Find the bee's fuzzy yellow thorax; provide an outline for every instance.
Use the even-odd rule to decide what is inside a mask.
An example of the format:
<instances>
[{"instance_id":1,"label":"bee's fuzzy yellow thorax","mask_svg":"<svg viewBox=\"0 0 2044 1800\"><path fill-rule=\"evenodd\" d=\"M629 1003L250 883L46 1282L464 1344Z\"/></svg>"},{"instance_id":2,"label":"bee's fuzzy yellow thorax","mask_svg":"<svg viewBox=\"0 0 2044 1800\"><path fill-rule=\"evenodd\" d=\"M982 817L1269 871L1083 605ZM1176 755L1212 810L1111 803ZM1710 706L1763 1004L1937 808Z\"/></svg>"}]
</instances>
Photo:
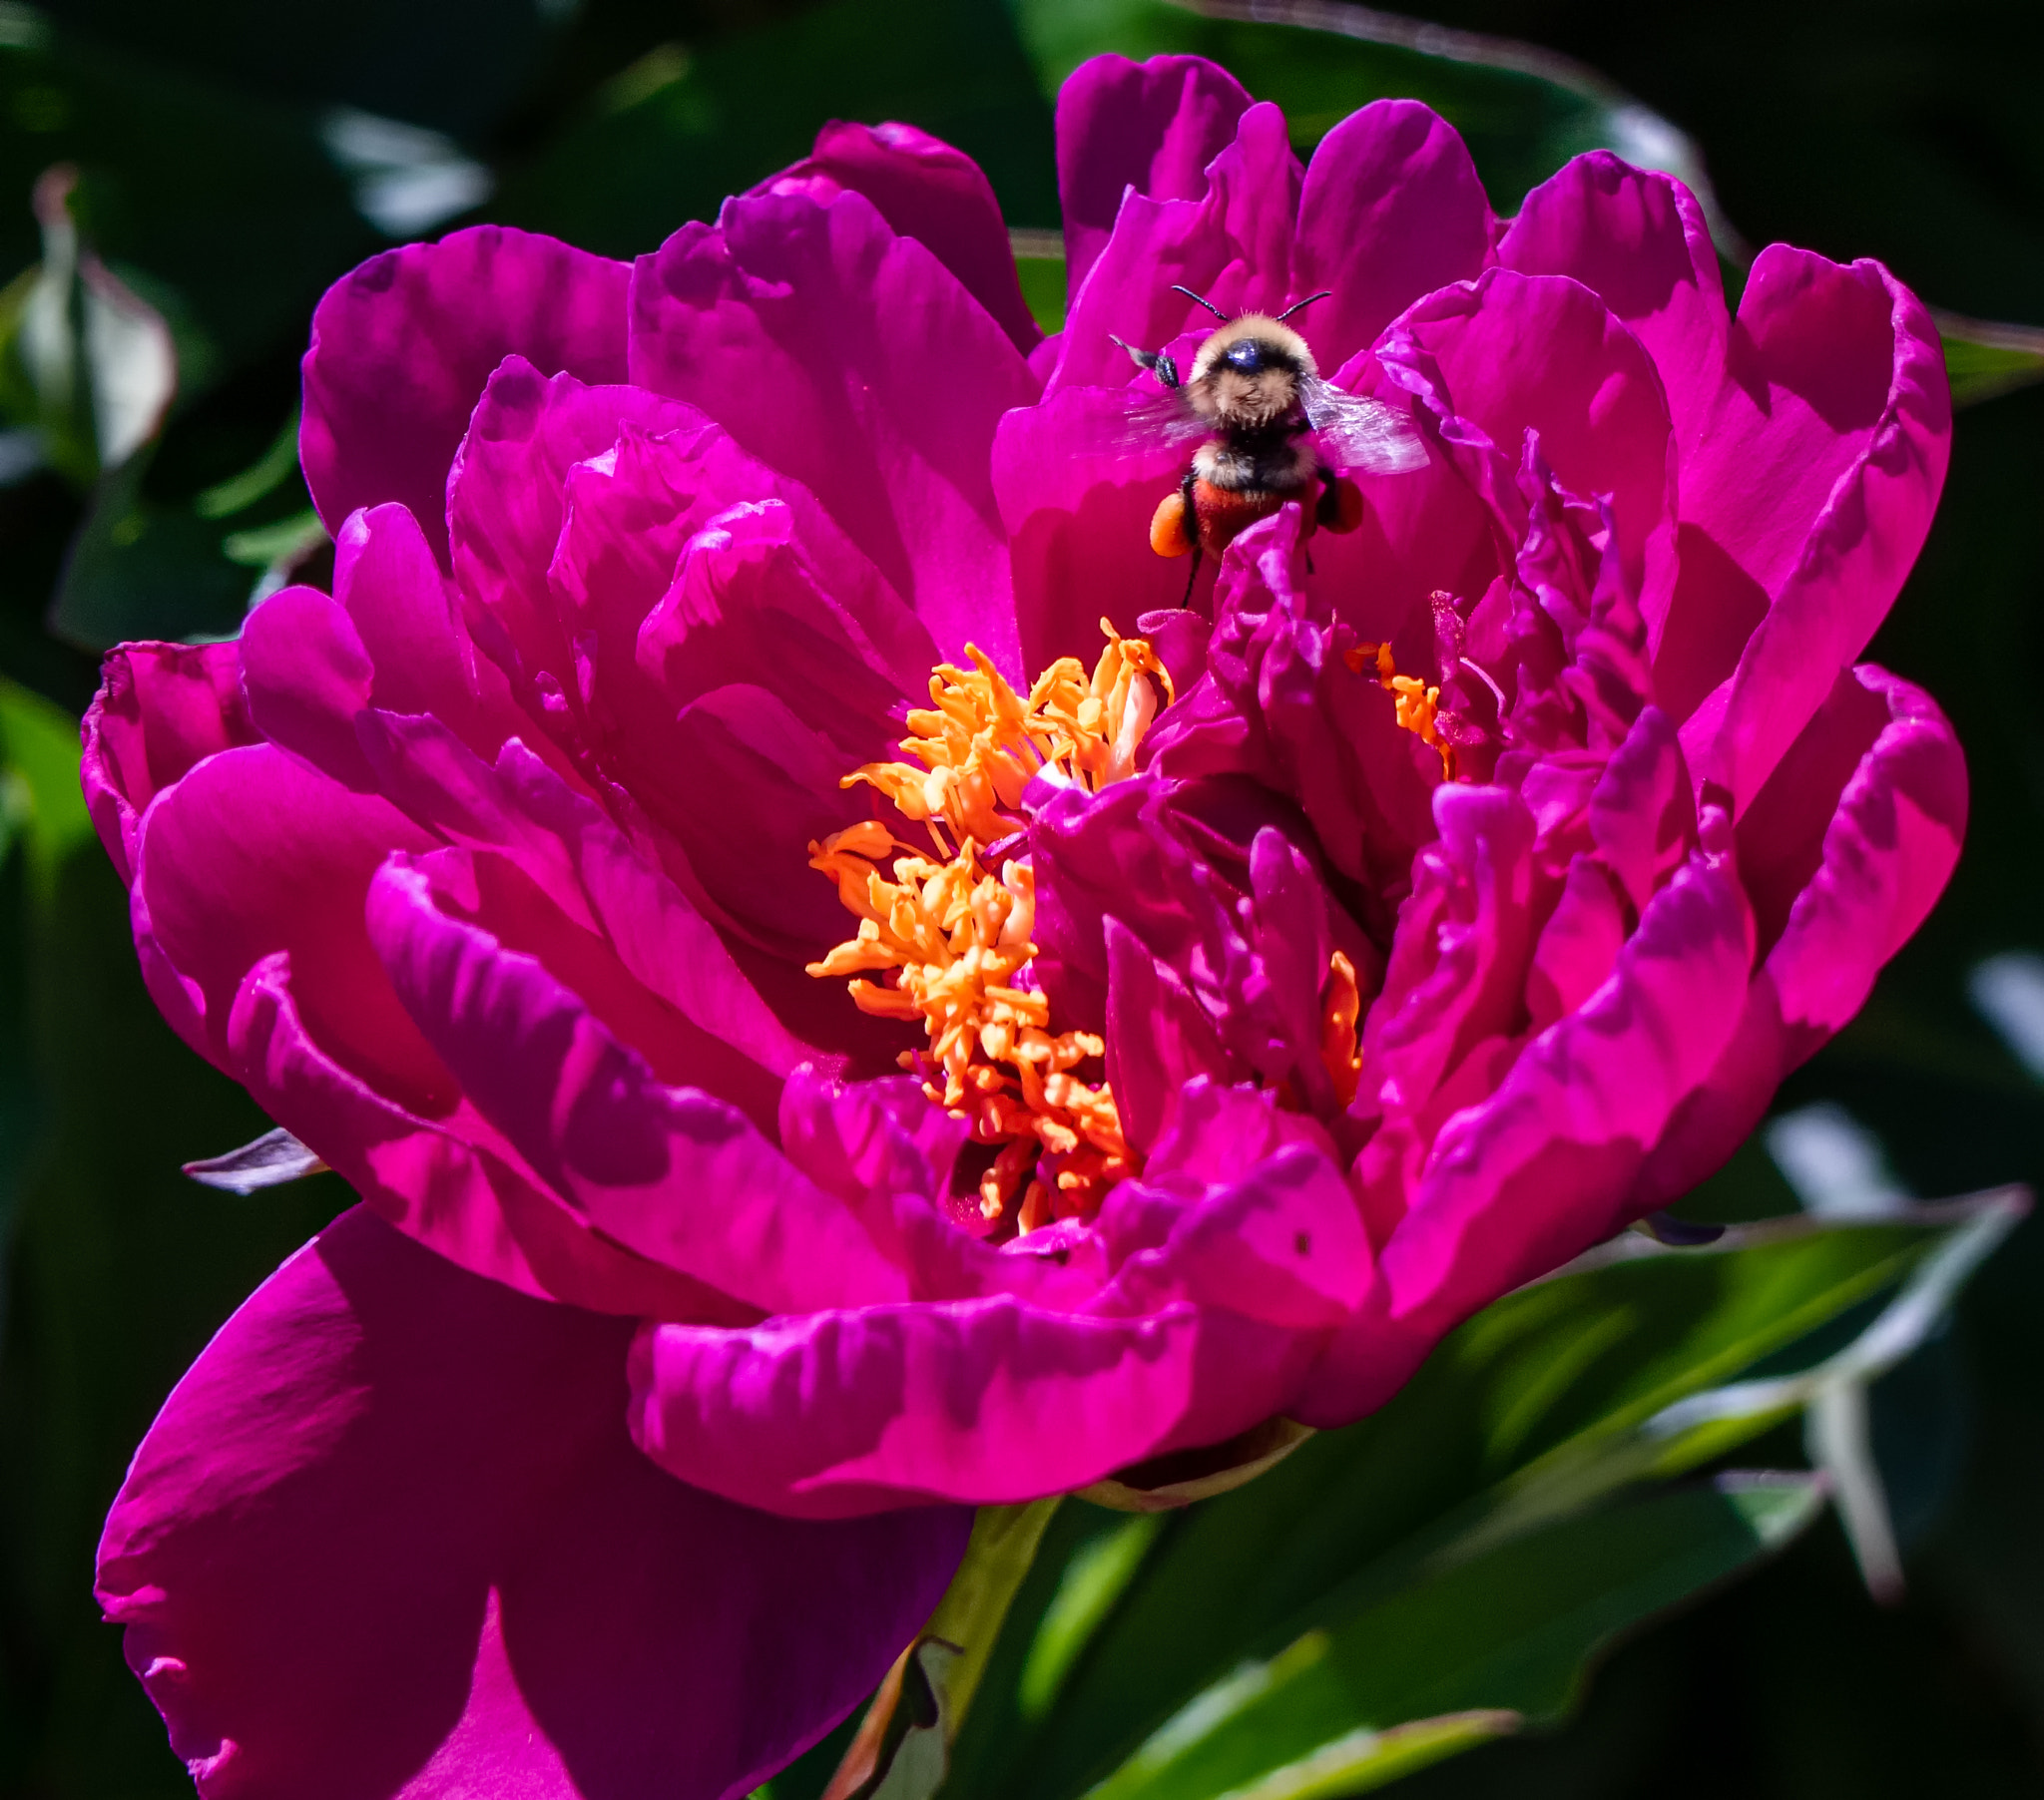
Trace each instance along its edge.
<instances>
[{"instance_id":1,"label":"bee's fuzzy yellow thorax","mask_svg":"<svg viewBox=\"0 0 2044 1800\"><path fill-rule=\"evenodd\" d=\"M1038 989L1015 985L1035 953L1033 873L1025 857L990 867L982 852L1025 829L1020 794L1042 773L1095 790L1134 772L1135 750L1172 682L1146 641L1120 639L1103 620L1109 642L1090 677L1076 659L1060 659L1039 676L1026 698L1017 694L984 655L968 646L971 669L940 665L930 680L932 707L909 713L908 761L868 764L844 778L876 787L906 817L924 825L938 854L934 859L898 842L879 820L866 820L809 847L811 866L835 879L843 905L859 919L857 933L807 969L813 977L855 976L850 997L868 1014L924 1022L929 1049L904 1056L903 1066L923 1073L929 1098L971 1122L975 1140L1000 1147L980 1184L982 1214L999 1220L1020 1196L1019 1228L1093 1211L1109 1186L1137 1168L1107 1083L1088 1084L1076 1072L1105 1054L1099 1037L1080 1031L1052 1032L1048 1000ZM892 854L892 882L875 865Z\"/></svg>"},{"instance_id":2,"label":"bee's fuzzy yellow thorax","mask_svg":"<svg viewBox=\"0 0 2044 1800\"><path fill-rule=\"evenodd\" d=\"M1201 344L1187 386L1187 396L1198 413L1225 429L1261 430L1278 424L1298 408L1301 383L1317 373L1311 353L1297 332L1265 314L1248 314L1224 324Z\"/></svg>"}]
</instances>

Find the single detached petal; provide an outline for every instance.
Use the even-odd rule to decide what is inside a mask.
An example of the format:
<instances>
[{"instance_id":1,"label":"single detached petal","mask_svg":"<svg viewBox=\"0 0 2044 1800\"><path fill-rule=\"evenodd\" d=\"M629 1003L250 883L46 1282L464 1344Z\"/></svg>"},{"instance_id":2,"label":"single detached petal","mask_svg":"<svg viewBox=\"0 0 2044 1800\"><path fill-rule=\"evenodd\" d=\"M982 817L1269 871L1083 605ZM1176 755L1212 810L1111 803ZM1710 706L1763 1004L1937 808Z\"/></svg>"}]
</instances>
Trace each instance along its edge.
<instances>
[{"instance_id":1,"label":"single detached petal","mask_svg":"<svg viewBox=\"0 0 2044 1800\"><path fill-rule=\"evenodd\" d=\"M357 1208L291 1259L237 1313L173 1393L133 1463L100 1545L98 1593L207 1800L288 1794L310 1800L517 1794L537 1800L721 1800L744 1794L823 1733L869 1689L932 1608L963 1552L969 1513L921 1510L853 1523L799 1524L732 1505L666 1476L634 1451L625 1431L627 1323L531 1300L456 1269Z\"/></svg>"},{"instance_id":2,"label":"single detached petal","mask_svg":"<svg viewBox=\"0 0 2044 1800\"><path fill-rule=\"evenodd\" d=\"M439 558L446 556L445 504L449 469L486 380L507 354L518 353L547 374L565 370L590 383L625 379L627 266L542 236L488 225L458 231L436 243L400 246L365 262L328 290L314 313L311 344L303 364L304 408L299 448L308 488L331 531L358 508L395 500L409 507Z\"/></svg>"},{"instance_id":3,"label":"single detached petal","mask_svg":"<svg viewBox=\"0 0 2044 1800\"><path fill-rule=\"evenodd\" d=\"M1059 89L1056 116L1059 189L1065 234L1069 291L1075 299L1110 234L1129 190L1153 200L1199 200L1207 194L1207 168L1235 139L1238 121L1252 104L1250 95L1229 72L1199 56L1162 56L1139 65L1117 55L1101 55L1080 66Z\"/></svg>"}]
</instances>

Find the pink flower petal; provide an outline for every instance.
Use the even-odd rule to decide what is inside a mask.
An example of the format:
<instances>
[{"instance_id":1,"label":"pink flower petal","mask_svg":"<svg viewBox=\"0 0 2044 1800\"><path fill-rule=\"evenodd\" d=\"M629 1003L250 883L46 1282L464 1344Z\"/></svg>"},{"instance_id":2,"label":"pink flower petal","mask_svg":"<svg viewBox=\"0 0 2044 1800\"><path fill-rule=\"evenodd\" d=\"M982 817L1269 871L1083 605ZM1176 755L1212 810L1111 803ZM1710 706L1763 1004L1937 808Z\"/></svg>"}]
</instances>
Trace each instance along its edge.
<instances>
[{"instance_id":1,"label":"pink flower petal","mask_svg":"<svg viewBox=\"0 0 2044 1800\"><path fill-rule=\"evenodd\" d=\"M1626 569L1651 619L1673 579L1674 444L1659 375L1640 344L1591 291L1570 278L1491 268L1471 287L1455 286L1428 297L1399 321L1378 353L1388 372L1441 419L1444 436L1516 536L1526 508L1517 483L1526 432L1538 431L1540 456L1570 492L1587 500L1610 495Z\"/></svg>"},{"instance_id":2,"label":"pink flower petal","mask_svg":"<svg viewBox=\"0 0 2044 1800\"><path fill-rule=\"evenodd\" d=\"M1059 89L1056 114L1057 156L1070 296L1076 297L1114 227L1128 190L1157 201L1200 200L1207 194L1207 166L1235 140L1238 122L1253 101L1234 76L1205 58L1162 55L1139 65L1117 55L1103 55L1082 64Z\"/></svg>"},{"instance_id":3,"label":"pink flower petal","mask_svg":"<svg viewBox=\"0 0 2044 1800\"><path fill-rule=\"evenodd\" d=\"M155 945L191 997L216 1060L224 1056L230 1011L246 974L280 951L290 958L293 992L306 1030L336 1061L412 1112L429 1117L445 1112L456 1100L453 1081L398 1003L363 930L363 903L371 873L393 848L426 850L430 840L382 798L356 793L266 742L229 750L207 760L158 798L142 822L136 890L148 913Z\"/></svg>"},{"instance_id":4,"label":"pink flower petal","mask_svg":"<svg viewBox=\"0 0 2044 1800\"><path fill-rule=\"evenodd\" d=\"M1316 1340L1186 1303L1137 1319L1088 1318L1047 1311L1007 1294L979 1300L818 1312L735 1332L670 1324L647 1327L635 1342L631 1362L634 1440L661 1466L744 1503L798 1517L839 1518L948 1498L1000 1504L1079 1487L1170 1446L1221 1441L1278 1410Z\"/></svg>"},{"instance_id":5,"label":"pink flower petal","mask_svg":"<svg viewBox=\"0 0 2044 1800\"><path fill-rule=\"evenodd\" d=\"M987 471L987 448L1001 412L1036 398L1036 383L1006 335L922 244L894 234L868 201L846 192L824 207L799 196L742 198L728 203L718 227L689 226L636 266L632 304L632 379L700 406L752 454L805 485L911 605L945 654L956 656L971 639L1019 677L1005 545Z\"/></svg>"},{"instance_id":6,"label":"pink flower petal","mask_svg":"<svg viewBox=\"0 0 2044 1800\"><path fill-rule=\"evenodd\" d=\"M291 587L270 596L251 614L242 634L242 665L252 720L265 738L299 756L333 780L362 794L374 793L376 782L355 734L355 718L369 702L375 670L346 610L326 595L308 587Z\"/></svg>"},{"instance_id":7,"label":"pink flower petal","mask_svg":"<svg viewBox=\"0 0 2044 1800\"><path fill-rule=\"evenodd\" d=\"M1577 158L1529 194L1498 245L1497 261L1526 274L1566 274L1592 289L1645 346L1661 375L1685 469L1695 454L1721 381L1730 323L1716 251L1700 208L1686 186L1668 175L1633 168L1600 149Z\"/></svg>"},{"instance_id":8,"label":"pink flower petal","mask_svg":"<svg viewBox=\"0 0 2044 1800\"><path fill-rule=\"evenodd\" d=\"M1329 374L1357 351L1369 347L1390 321L1420 297L1450 283L1475 279L1490 259L1491 216L1485 193L1460 135L1416 100L1380 100L1347 117L1321 140L1306 171L1298 209L1299 225L1291 278L1298 297L1330 288L1330 296L1304 309L1295 322Z\"/></svg>"},{"instance_id":9,"label":"pink flower petal","mask_svg":"<svg viewBox=\"0 0 2044 1800\"><path fill-rule=\"evenodd\" d=\"M1618 1227L1637 1205L1634 1184L1647 1157L1684 1102L1703 1085L1738 1030L1753 943L1751 913L1731 867L1727 822L1717 813L1705 847L1655 899L1603 987L1583 1008L1548 1029L1518 1056L1494 1094L1450 1120L1435 1141L1409 1209L1379 1256L1389 1302L1385 1317L1362 1313L1336 1339L1292 1410L1302 1422L1329 1425L1359 1416L1386 1400L1411 1370L1414 1344L1425 1344L1495 1296L1565 1260Z\"/></svg>"},{"instance_id":10,"label":"pink flower petal","mask_svg":"<svg viewBox=\"0 0 2044 1800\"><path fill-rule=\"evenodd\" d=\"M1112 236L1073 297L1056 366L1045 387L1048 394L1071 386L1126 386L1136 370L1114 337L1145 351L1162 349L1190 331L1202 338L1215 327L1213 315L1173 289L1175 282L1190 287L1226 312L1280 309L1294 292L1290 268L1301 176L1279 109L1264 102L1243 113L1234 141L1212 161L1206 192L1198 199L1155 199L1132 193L1120 209Z\"/></svg>"},{"instance_id":11,"label":"pink flower petal","mask_svg":"<svg viewBox=\"0 0 2044 1800\"><path fill-rule=\"evenodd\" d=\"M175 782L206 756L258 739L243 698L238 645L197 646L139 644L120 647L106 661L103 685L84 718L82 780L89 810L102 841L125 883L133 880L135 835L141 815L157 792Z\"/></svg>"},{"instance_id":12,"label":"pink flower petal","mask_svg":"<svg viewBox=\"0 0 2044 1800\"><path fill-rule=\"evenodd\" d=\"M287 1793L307 1800L513 1792L543 1800L619 1800L654 1792L701 1800L740 1796L828 1729L875 1682L936 1601L963 1550L969 1514L921 1511L855 1524L797 1524L735 1507L663 1475L634 1451L624 1431L623 1322L535 1302L457 1270L356 1210L291 1259L229 1323L173 1394L135 1460L100 1545L99 1594L207 1800Z\"/></svg>"},{"instance_id":13,"label":"pink flower petal","mask_svg":"<svg viewBox=\"0 0 2044 1800\"><path fill-rule=\"evenodd\" d=\"M1684 747L1698 781L1718 781L1743 809L1883 618L1924 540L1942 484L1949 450L1950 406L1940 341L1924 307L1878 264L1864 259L1846 267L1778 244L1761 253L1747 286L1728 354L1728 376L1697 451L1684 459L1682 515L1710 537L1715 553L1693 558L1686 533L1683 568L1702 570L1694 594L1687 574L1656 658L1699 708L1684 726Z\"/></svg>"},{"instance_id":14,"label":"pink flower petal","mask_svg":"<svg viewBox=\"0 0 2044 1800\"><path fill-rule=\"evenodd\" d=\"M438 890L427 867L392 858L370 890L369 929L408 1009L460 1078L468 1099L552 1187L618 1242L767 1312L900 1299L906 1284L841 1206L801 1176L738 1110L695 1089L663 1087L647 1064L532 955L507 948L491 931L462 921L453 897Z\"/></svg>"},{"instance_id":15,"label":"pink flower petal","mask_svg":"<svg viewBox=\"0 0 2044 1800\"><path fill-rule=\"evenodd\" d=\"M590 383L625 379L628 267L542 236L486 225L454 232L440 242L395 247L363 264L329 289L314 313L311 345L304 359L304 410L299 447L307 483L321 516L334 531L356 508L394 500L410 508L438 557L446 556L445 504L449 468L489 375L506 356L516 352L549 374L564 370Z\"/></svg>"},{"instance_id":16,"label":"pink flower petal","mask_svg":"<svg viewBox=\"0 0 2044 1800\"><path fill-rule=\"evenodd\" d=\"M616 1244L532 1175L506 1141L465 1104L433 1121L408 1113L330 1059L305 1033L290 990L288 960L279 954L256 966L238 994L228 1033L235 1070L266 1113L318 1152L384 1220L460 1267L527 1294L605 1313L731 1323L750 1323L758 1311Z\"/></svg>"},{"instance_id":17,"label":"pink flower petal","mask_svg":"<svg viewBox=\"0 0 2044 1800\"><path fill-rule=\"evenodd\" d=\"M893 123L872 126L831 121L818 134L810 156L753 192L801 191L826 204L838 191L853 190L871 202L893 232L921 241L987 310L1025 356L1043 337L1023 297L1005 225L990 183L971 157L910 125Z\"/></svg>"},{"instance_id":18,"label":"pink flower petal","mask_svg":"<svg viewBox=\"0 0 2044 1800\"><path fill-rule=\"evenodd\" d=\"M1678 1196L1718 1167L1763 1116L1781 1081L1812 1055L1863 1006L1876 974L1921 923L1950 877L1963 839L1968 803L1965 763L1951 725L1927 693L1871 665L1861 665L1846 677L1887 716L1846 780L1822 829L1821 849L1754 983L1736 1038L1672 1128L1640 1179L1636 1200L1647 1208ZM1840 692L1806 727L1804 738L1837 735L1848 745L1864 741L1867 708ZM1821 783L1838 761L1832 749L1805 740L1792 747L1773 778ZM1767 922L1780 921L1778 884L1803 860L1763 839ZM1785 833L1791 819L1811 823L1805 806L1778 807L1765 789L1748 816Z\"/></svg>"},{"instance_id":19,"label":"pink flower petal","mask_svg":"<svg viewBox=\"0 0 2044 1800\"><path fill-rule=\"evenodd\" d=\"M657 434L693 435L711 429L697 410L629 386L587 387L570 375L547 377L515 355L490 375L449 478L446 506L452 566L456 583L473 611L472 629L492 631L486 647L505 668L519 702L537 719L550 717L549 696L557 700L561 716L580 709L569 635L547 580L564 522L566 479L571 468L615 446L627 423Z\"/></svg>"},{"instance_id":20,"label":"pink flower petal","mask_svg":"<svg viewBox=\"0 0 2044 1800\"><path fill-rule=\"evenodd\" d=\"M350 618L375 671L369 701L383 710L437 716L480 755L490 756L523 722L512 703L503 671L476 651L460 611L458 594L436 561L418 522L402 507L391 503L351 516L336 535L333 595Z\"/></svg>"}]
</instances>

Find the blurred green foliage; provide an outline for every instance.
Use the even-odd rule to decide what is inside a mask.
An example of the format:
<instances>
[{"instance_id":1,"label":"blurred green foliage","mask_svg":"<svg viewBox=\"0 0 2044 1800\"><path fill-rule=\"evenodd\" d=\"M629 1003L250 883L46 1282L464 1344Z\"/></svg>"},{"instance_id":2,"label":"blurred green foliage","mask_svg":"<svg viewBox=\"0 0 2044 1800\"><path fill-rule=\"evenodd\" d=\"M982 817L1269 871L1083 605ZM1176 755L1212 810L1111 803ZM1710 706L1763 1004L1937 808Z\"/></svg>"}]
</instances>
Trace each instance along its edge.
<instances>
[{"instance_id":1,"label":"blurred green foliage","mask_svg":"<svg viewBox=\"0 0 2044 1800\"><path fill-rule=\"evenodd\" d=\"M54 165L78 169L68 217L114 278L161 317L177 348L179 387L160 432L116 468L34 451L35 398L0 379L0 1797L67 1800L191 1791L87 1591L98 1523L154 1407L238 1299L347 1199L334 1176L240 1199L186 1183L177 1165L253 1137L266 1122L162 1025L135 972L124 898L76 803L69 736L112 641L232 633L256 583L321 569L288 439L308 311L324 283L392 237L493 217L628 256L799 154L825 118L906 119L962 145L986 166L1012 226L1056 226L1050 105L1059 77L1092 50L1204 49L1285 108L1301 146L1375 94L1417 94L1465 132L1499 211L1575 150L1605 142L1642 161L1706 157L1724 216L1745 238L1884 257L1927 298L1977 318L2044 323L2044 120L2032 98L2044 21L2017 0L1649 7L1612 0L1436 0L1415 8L1441 27L1528 40L1564 57L1469 60L1464 39L1341 35L1135 0L443 0L439 5L69 0L37 10L0 0L0 331L44 248L29 194ZM1726 1253L1630 1262L1531 1290L1464 1329L1384 1415L1310 1444L1251 1488L1162 1522L1062 1508L960 1741L954 1793L1075 1795L1250 1653L1303 1683L1342 1678L1323 1723L1504 1707L1557 1714L1623 1627L1768 1553L1808 1511L1799 1487L1619 1491L1640 1473L1640 1420L1679 1394L1826 1354L1865 1325L1935 1232L1843 1227ZM1877 1613L1829 1521L1750 1579L1609 1654L1573 1726L1502 1741L1409 1778L1413 1796L2031 1794L2044 1771L2044 1233L2033 1220L1983 1269L1949 1331L1878 1382L1873 1439L1908 1554L1909 1599ZM1967 974L1992 951L2044 947L2044 390L2008 391L2037 367L2036 340L1952 322L1948 358L1963 413L1944 505L1921 565L1870 654L1929 687L1953 715L1972 760L1975 826L1954 887L1851 1028L1788 1086L1784 1108L1830 1099L1873 1126L1905 1184L1926 1195L2044 1176L2044 1096L1965 1000ZM1396 1606L1515 1591L1577 1572L1611 1577L1534 1656L1494 1606L1493 1680L1420 1654L1381 1660ZM1487 1712L1289 1776L1292 1793L1343 1791L1499 1727ZM1693 1215L1743 1220L1792 1210L1795 1199L1757 1143L1687 1204ZM1786 1467L1801 1461L1799 1436L1759 1416L1691 1451ZM1208 1793L1179 1779L1224 1741L1186 1736L1191 1761L1158 1751L1128 1794ZM849 1726L774 1784L779 1800L820 1792ZM1049 258L1023 263L1031 305L1055 317L1062 269ZM1215 1730L1256 1733L1258 1712L1215 1705Z\"/></svg>"}]
</instances>

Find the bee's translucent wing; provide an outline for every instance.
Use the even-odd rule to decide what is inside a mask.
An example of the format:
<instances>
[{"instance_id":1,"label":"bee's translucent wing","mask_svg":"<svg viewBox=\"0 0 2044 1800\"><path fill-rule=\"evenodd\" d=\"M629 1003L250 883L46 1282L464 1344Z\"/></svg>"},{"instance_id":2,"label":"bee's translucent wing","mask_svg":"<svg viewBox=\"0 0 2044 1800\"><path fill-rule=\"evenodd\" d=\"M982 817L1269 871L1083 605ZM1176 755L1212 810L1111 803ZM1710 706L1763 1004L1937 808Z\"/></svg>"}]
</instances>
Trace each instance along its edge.
<instances>
[{"instance_id":1,"label":"bee's translucent wing","mask_svg":"<svg viewBox=\"0 0 2044 1800\"><path fill-rule=\"evenodd\" d=\"M1122 391L1121 407L1097 414L1088 449L1118 455L1190 443L1212 434L1213 426L1195 412L1182 390L1169 389L1159 392L1133 386Z\"/></svg>"},{"instance_id":2,"label":"bee's translucent wing","mask_svg":"<svg viewBox=\"0 0 2044 1800\"><path fill-rule=\"evenodd\" d=\"M1428 459L1422 438L1406 414L1385 402L1351 395L1316 377L1302 383L1303 410L1334 466L1369 474L1402 474L1424 467Z\"/></svg>"}]
</instances>

